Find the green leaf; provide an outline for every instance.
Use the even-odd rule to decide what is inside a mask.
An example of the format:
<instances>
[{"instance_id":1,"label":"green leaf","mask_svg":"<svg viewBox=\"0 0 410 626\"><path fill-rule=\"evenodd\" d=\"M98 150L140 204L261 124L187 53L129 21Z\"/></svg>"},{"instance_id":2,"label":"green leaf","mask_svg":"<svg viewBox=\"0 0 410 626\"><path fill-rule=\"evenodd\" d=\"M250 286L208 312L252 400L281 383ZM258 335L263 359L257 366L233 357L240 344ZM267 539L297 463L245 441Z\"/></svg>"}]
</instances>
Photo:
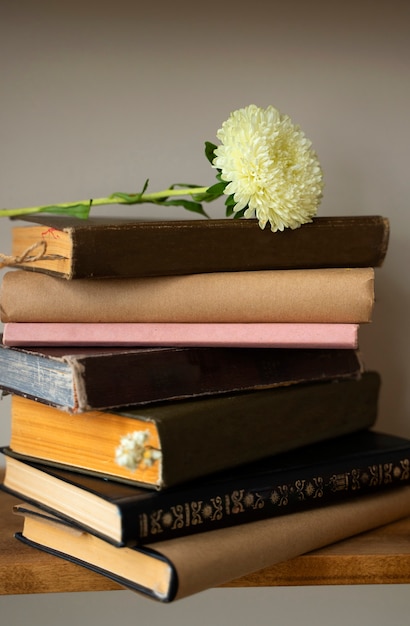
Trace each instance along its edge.
<instances>
[{"instance_id":1,"label":"green leaf","mask_svg":"<svg viewBox=\"0 0 410 626\"><path fill-rule=\"evenodd\" d=\"M141 194L128 194L124 192L115 192L108 197L114 199L121 201L121 203L131 204L136 203L138 202L138 198L139 198Z\"/></svg>"},{"instance_id":2,"label":"green leaf","mask_svg":"<svg viewBox=\"0 0 410 626\"><path fill-rule=\"evenodd\" d=\"M197 194L192 194L192 198L198 202L211 202L221 197L227 184L225 181L221 183L217 183L208 188L205 193Z\"/></svg>"},{"instance_id":3,"label":"green leaf","mask_svg":"<svg viewBox=\"0 0 410 626\"><path fill-rule=\"evenodd\" d=\"M199 203L206 202L211 202L215 200L218 196L212 195L214 194L209 194L206 192L204 193L198 194L194 194L192 195L192 199Z\"/></svg>"},{"instance_id":4,"label":"green leaf","mask_svg":"<svg viewBox=\"0 0 410 626\"><path fill-rule=\"evenodd\" d=\"M183 188L195 188L203 186L203 185L187 183L174 183L167 188L170 189L175 189L180 187Z\"/></svg>"},{"instance_id":5,"label":"green leaf","mask_svg":"<svg viewBox=\"0 0 410 626\"><path fill-rule=\"evenodd\" d=\"M220 183L216 183L207 189L207 193L212 195L216 198L217 198L223 195L225 189L228 183L226 182L218 182Z\"/></svg>"},{"instance_id":6,"label":"green leaf","mask_svg":"<svg viewBox=\"0 0 410 626\"><path fill-rule=\"evenodd\" d=\"M52 205L43 207L37 212L42 212L56 214L63 214L75 217L82 219L88 219L92 203L92 200L90 200L89 204L80 203L78 204L74 204L68 207L64 207L54 206Z\"/></svg>"},{"instance_id":7,"label":"green leaf","mask_svg":"<svg viewBox=\"0 0 410 626\"><path fill-rule=\"evenodd\" d=\"M164 200L150 200L149 202L157 205L168 206L179 206L185 208L185 209L202 215L207 218L209 218L209 216L204 210L200 203L189 200L182 199L168 200Z\"/></svg>"},{"instance_id":8,"label":"green leaf","mask_svg":"<svg viewBox=\"0 0 410 626\"><path fill-rule=\"evenodd\" d=\"M233 195L231 195L226 198L225 202L226 210L226 216L228 217L233 216L235 220L241 218L245 215L244 214L248 207L236 212L234 210L236 203Z\"/></svg>"},{"instance_id":9,"label":"green leaf","mask_svg":"<svg viewBox=\"0 0 410 626\"><path fill-rule=\"evenodd\" d=\"M128 204L136 204L142 202L142 197L148 187L149 179L146 179L142 189L139 193L131 194L123 192L115 192L108 197L113 199L117 199L121 201L121 203Z\"/></svg>"},{"instance_id":10,"label":"green leaf","mask_svg":"<svg viewBox=\"0 0 410 626\"><path fill-rule=\"evenodd\" d=\"M141 190L140 195L143 195L148 187L149 181L149 179L147 178L144 184L142 191Z\"/></svg>"},{"instance_id":11,"label":"green leaf","mask_svg":"<svg viewBox=\"0 0 410 626\"><path fill-rule=\"evenodd\" d=\"M243 217L245 212L247 209L247 207L245 207L245 208L235 213L233 217L235 218L233 219L238 219Z\"/></svg>"},{"instance_id":12,"label":"green leaf","mask_svg":"<svg viewBox=\"0 0 410 626\"><path fill-rule=\"evenodd\" d=\"M217 147L216 145L210 142L206 141L205 144L205 155L207 159L211 164L211 166L215 157L215 156L214 152Z\"/></svg>"}]
</instances>

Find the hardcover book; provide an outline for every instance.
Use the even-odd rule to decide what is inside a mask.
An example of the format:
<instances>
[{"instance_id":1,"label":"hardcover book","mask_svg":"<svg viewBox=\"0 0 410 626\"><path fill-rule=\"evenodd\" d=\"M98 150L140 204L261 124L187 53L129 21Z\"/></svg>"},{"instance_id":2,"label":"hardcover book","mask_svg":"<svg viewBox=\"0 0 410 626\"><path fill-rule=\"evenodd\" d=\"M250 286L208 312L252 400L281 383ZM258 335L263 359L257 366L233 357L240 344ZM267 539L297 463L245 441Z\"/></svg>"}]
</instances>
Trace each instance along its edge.
<instances>
[{"instance_id":1,"label":"hardcover book","mask_svg":"<svg viewBox=\"0 0 410 626\"><path fill-rule=\"evenodd\" d=\"M274 234L260 229L257 220L233 220L225 219L162 221L149 221L91 217L87 221L61 216L42 215L22 217L31 225L15 226L12 231L13 239L12 254L18 257L37 243L46 242L47 248L44 255L31 254L31 259L20 262L20 267L30 270L47 272L67 278L127 277L183 274L224 271L334 267L375 267L382 264L387 250L389 234L389 221L382 216L317 217L311 222L296 230L289 229Z\"/></svg>"},{"instance_id":2,"label":"hardcover book","mask_svg":"<svg viewBox=\"0 0 410 626\"><path fill-rule=\"evenodd\" d=\"M410 483L410 440L369 430L336 438L213 475L163 491L153 491L44 465L15 454L9 448L3 448L6 464L3 489L116 545L151 543L288 514L319 507Z\"/></svg>"},{"instance_id":3,"label":"hardcover book","mask_svg":"<svg viewBox=\"0 0 410 626\"><path fill-rule=\"evenodd\" d=\"M374 304L374 268L326 268L322 269L239 272L225 272L126 279L83 279L68 281L41 273L13 270L6 273L1 284L1 322L71 322L90 323L151 322L182 323L332 323L357 324L370 322Z\"/></svg>"},{"instance_id":4,"label":"hardcover book","mask_svg":"<svg viewBox=\"0 0 410 626\"><path fill-rule=\"evenodd\" d=\"M128 410L90 411L73 415L36 401L13 395L11 406L11 451L38 459L47 464L54 464L159 489L169 487L216 472L340 435L355 432L373 425L376 419L380 382L377 372L364 372L361 378L309 383L200 399L155 404Z\"/></svg>"},{"instance_id":5,"label":"hardcover book","mask_svg":"<svg viewBox=\"0 0 410 626\"><path fill-rule=\"evenodd\" d=\"M292 349L179 347L105 348L52 347L38 348L9 348L0 343L0 390L44 402L74 413L83 411L214 395L324 380L360 377L363 367L356 350L342 349Z\"/></svg>"},{"instance_id":6,"label":"hardcover book","mask_svg":"<svg viewBox=\"0 0 410 626\"><path fill-rule=\"evenodd\" d=\"M250 323L241 324L217 323L201 324L193 323L68 323L23 323L10 323L3 324L3 344L10 346L172 346L187 346L260 348L349 348L354 349L358 347L358 336L359 324L334 324Z\"/></svg>"},{"instance_id":7,"label":"hardcover book","mask_svg":"<svg viewBox=\"0 0 410 626\"><path fill-rule=\"evenodd\" d=\"M410 485L327 506L282 516L141 546L118 547L76 527L65 523L28 504L17 505L15 512L24 516L23 530L15 537L32 546L98 572L116 581L125 587L162 602L169 602L184 598L264 568L408 516L410 512Z\"/></svg>"}]
</instances>

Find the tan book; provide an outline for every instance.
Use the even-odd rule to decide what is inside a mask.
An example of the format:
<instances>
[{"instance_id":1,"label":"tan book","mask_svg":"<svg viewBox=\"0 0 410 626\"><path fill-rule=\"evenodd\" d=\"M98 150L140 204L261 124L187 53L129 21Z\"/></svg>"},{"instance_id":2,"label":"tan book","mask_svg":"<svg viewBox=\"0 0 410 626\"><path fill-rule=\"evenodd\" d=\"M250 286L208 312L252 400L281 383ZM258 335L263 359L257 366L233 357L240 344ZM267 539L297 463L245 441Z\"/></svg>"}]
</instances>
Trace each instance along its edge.
<instances>
[{"instance_id":1,"label":"tan book","mask_svg":"<svg viewBox=\"0 0 410 626\"><path fill-rule=\"evenodd\" d=\"M359 324L371 321L374 303L374 270L370 268L327 268L304 270L273 270L246 272L224 272L127 279L83 279L69 281L39 273L15 270L5 273L1 289L1 322L103 322L107 323L134 322L185 322L208 323L219 322L234 323L238 322L347 323Z\"/></svg>"},{"instance_id":2,"label":"tan book","mask_svg":"<svg viewBox=\"0 0 410 626\"><path fill-rule=\"evenodd\" d=\"M35 547L98 572L114 580L125 587L164 602L181 599L240 577L369 530L392 522L410 515L410 487L403 486L375 495L365 496L334 505L240 525L156 543L142 547L117 547L76 527L68 525L28 504L18 505L14 512L24 516L23 532L17 534L17 538Z\"/></svg>"}]
</instances>

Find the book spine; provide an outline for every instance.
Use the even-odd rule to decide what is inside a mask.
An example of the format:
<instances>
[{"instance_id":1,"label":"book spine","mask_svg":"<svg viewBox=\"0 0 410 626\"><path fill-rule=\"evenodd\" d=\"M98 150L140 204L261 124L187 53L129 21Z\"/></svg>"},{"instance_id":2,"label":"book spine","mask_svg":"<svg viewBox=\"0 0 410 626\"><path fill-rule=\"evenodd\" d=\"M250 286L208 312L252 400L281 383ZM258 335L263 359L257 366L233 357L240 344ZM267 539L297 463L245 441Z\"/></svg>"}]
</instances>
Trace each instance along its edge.
<instances>
[{"instance_id":1,"label":"book spine","mask_svg":"<svg viewBox=\"0 0 410 626\"><path fill-rule=\"evenodd\" d=\"M72 266L72 278L99 277L119 276L123 277L144 276L179 275L191 273L269 270L285 269L341 267L376 267L382 264L386 254L389 235L389 221L381 216L344 216L340 217L318 217L301 228L274 234L267 230L261 231L256 220L184 220L176 222L141 223L127 232L116 227L98 230L98 248L104 252L98 255L90 255L90 248L95 249L95 235L91 229L74 229L73 238L74 256ZM243 250L250 251L244 256Z\"/></svg>"},{"instance_id":2,"label":"book spine","mask_svg":"<svg viewBox=\"0 0 410 626\"><path fill-rule=\"evenodd\" d=\"M169 348L111 351L100 354L58 357L48 356L46 353L5 347L0 343L0 389L30 398L34 398L72 412L77 412L158 401L219 394L329 379L358 377L362 371L362 364L356 350L300 349L289 350L256 348Z\"/></svg>"},{"instance_id":3,"label":"book spine","mask_svg":"<svg viewBox=\"0 0 410 626\"><path fill-rule=\"evenodd\" d=\"M27 216L28 223L41 224L33 241L46 240L49 246L48 252L58 258L21 263L21 268L64 276L68 279L173 275L208 272L275 269L307 269L331 267L376 267L382 264L386 253L389 235L389 221L380 216L317 217L301 228L274 234L267 230L261 231L256 220L231 220L223 219L167 221L102 224L90 218L84 225L60 216ZM59 231L70 234L72 244L71 269L63 272L59 257L67 255L67 247L59 251ZM27 247L27 239L20 243L21 232L31 227L14 227L12 254L20 257Z\"/></svg>"},{"instance_id":4,"label":"book spine","mask_svg":"<svg viewBox=\"0 0 410 626\"><path fill-rule=\"evenodd\" d=\"M364 372L360 378L298 385L211 398L200 401L179 403L177 412L171 402L138 411L138 417L155 418L161 443L162 457L162 480L159 488L166 488L200 476L260 459L305 445L372 426L377 419L380 378L378 372Z\"/></svg>"},{"instance_id":5,"label":"book spine","mask_svg":"<svg viewBox=\"0 0 410 626\"><path fill-rule=\"evenodd\" d=\"M73 383L73 376L70 366L60 358L49 358L43 355L38 356L28 351L3 347L0 343L0 389L10 393L15 393L22 396L52 403L57 406L68 407L75 407L77 403L76 392Z\"/></svg>"},{"instance_id":6,"label":"book spine","mask_svg":"<svg viewBox=\"0 0 410 626\"><path fill-rule=\"evenodd\" d=\"M38 273L15 270L6 273L2 282L1 299L1 322L40 322L119 323L123 322L208 323L314 323L359 324L371 321L374 302L374 270L370 268L327 268L314 270L287 270L252 272L226 272L135 279L87 280L68 281Z\"/></svg>"},{"instance_id":7,"label":"book spine","mask_svg":"<svg viewBox=\"0 0 410 626\"><path fill-rule=\"evenodd\" d=\"M85 373L82 384L75 387L85 389L86 398L79 405L79 410L84 410L88 407L128 405L186 398L197 398L327 380L358 378L362 371L362 364L357 352L353 350L301 349L292 350L253 348L177 348L162 351L151 350L144 354L130 353L123 356L114 355L110 358L84 360ZM79 403L82 398L77 393Z\"/></svg>"},{"instance_id":8,"label":"book spine","mask_svg":"<svg viewBox=\"0 0 410 626\"><path fill-rule=\"evenodd\" d=\"M150 543L215 529L293 513L330 504L396 487L410 483L410 449L386 453L336 463L332 462L315 469L301 468L290 471L278 472L269 476L261 476L251 483L245 480L239 483L233 479L229 485L215 487L203 485L201 490L175 496L165 494L160 505L150 508L148 502L137 516L132 508L123 510L124 542L137 537L141 543Z\"/></svg>"},{"instance_id":9,"label":"book spine","mask_svg":"<svg viewBox=\"0 0 410 626\"><path fill-rule=\"evenodd\" d=\"M338 378L356 378L362 373L362 366L358 353L349 349L295 349L291 350L255 348L166 348L114 351L88 356L67 355L64 359L28 350L5 348L0 346L0 388L13 393L45 402L75 412L119 406L135 405L150 402L220 394Z\"/></svg>"},{"instance_id":10,"label":"book spine","mask_svg":"<svg viewBox=\"0 0 410 626\"><path fill-rule=\"evenodd\" d=\"M120 324L98 323L11 323L4 324L3 335L3 344L9 346L108 346L190 346L220 347L307 348L358 348L358 324L352 324L243 324L215 323L211 324L181 323L125 323Z\"/></svg>"}]
</instances>

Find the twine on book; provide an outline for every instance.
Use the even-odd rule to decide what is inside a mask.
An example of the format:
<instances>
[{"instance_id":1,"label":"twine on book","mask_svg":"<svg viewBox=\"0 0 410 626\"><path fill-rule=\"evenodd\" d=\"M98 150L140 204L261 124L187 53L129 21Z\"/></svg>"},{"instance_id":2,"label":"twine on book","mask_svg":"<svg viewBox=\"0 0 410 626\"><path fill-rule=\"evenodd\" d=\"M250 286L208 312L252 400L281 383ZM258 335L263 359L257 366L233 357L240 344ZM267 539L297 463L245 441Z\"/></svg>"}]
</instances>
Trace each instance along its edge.
<instances>
[{"instance_id":1,"label":"twine on book","mask_svg":"<svg viewBox=\"0 0 410 626\"><path fill-rule=\"evenodd\" d=\"M43 240L33 244L24 251L21 255L17 256L7 255L0 253L0 269L4 267L11 267L42 260L49 260L61 258L59 255L46 255L47 247L47 242ZM35 254L31 254L37 250L38 250Z\"/></svg>"}]
</instances>

